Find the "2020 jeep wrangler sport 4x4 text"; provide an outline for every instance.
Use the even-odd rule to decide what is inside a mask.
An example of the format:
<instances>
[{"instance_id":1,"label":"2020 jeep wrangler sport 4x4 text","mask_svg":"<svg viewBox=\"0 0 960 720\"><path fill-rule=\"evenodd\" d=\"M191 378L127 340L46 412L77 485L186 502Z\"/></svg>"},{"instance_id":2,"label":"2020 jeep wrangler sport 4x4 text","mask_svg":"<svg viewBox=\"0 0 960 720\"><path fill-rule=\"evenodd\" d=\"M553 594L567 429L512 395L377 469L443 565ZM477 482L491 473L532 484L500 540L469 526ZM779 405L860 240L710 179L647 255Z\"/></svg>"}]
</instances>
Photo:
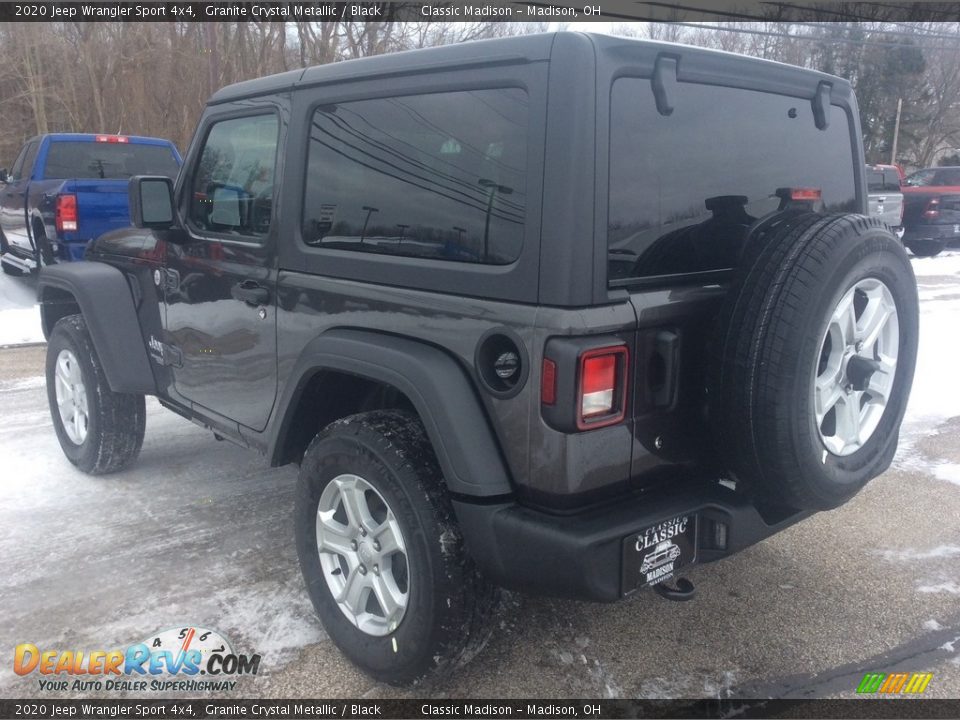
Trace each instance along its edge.
<instances>
[{"instance_id":1,"label":"2020 jeep wrangler sport 4x4 text","mask_svg":"<svg viewBox=\"0 0 960 720\"><path fill-rule=\"evenodd\" d=\"M54 426L65 455L85 473L113 472L135 459L144 436L145 394L221 436L264 453L272 465L300 463L294 533L306 588L329 635L358 666L386 682L406 683L465 661L484 643L497 589L610 602L650 584L663 596L686 600L694 591L681 568L727 557L819 510L840 506L891 463L914 371L918 329L917 285L903 248L884 224L867 218L863 156L854 95L843 79L788 66L687 47L571 33L466 43L299 70L223 88L210 99L177 181L143 176L130 180L131 228L106 234L89 244L87 262L44 268L39 281L44 331L48 338L47 385Z\"/></svg>"}]
</instances>

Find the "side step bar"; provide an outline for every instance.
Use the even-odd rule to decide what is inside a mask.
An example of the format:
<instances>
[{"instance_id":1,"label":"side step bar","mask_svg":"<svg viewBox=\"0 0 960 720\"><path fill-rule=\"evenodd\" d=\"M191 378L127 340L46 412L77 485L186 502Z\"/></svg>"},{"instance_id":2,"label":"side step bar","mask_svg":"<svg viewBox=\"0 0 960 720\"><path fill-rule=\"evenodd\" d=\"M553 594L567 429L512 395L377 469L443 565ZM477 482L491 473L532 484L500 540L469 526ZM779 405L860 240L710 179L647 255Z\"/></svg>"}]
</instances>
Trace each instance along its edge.
<instances>
[{"instance_id":1,"label":"side step bar","mask_svg":"<svg viewBox=\"0 0 960 720\"><path fill-rule=\"evenodd\" d=\"M35 261L21 258L9 252L4 254L0 255L0 262L16 268L26 273L31 273L36 269L37 265Z\"/></svg>"}]
</instances>

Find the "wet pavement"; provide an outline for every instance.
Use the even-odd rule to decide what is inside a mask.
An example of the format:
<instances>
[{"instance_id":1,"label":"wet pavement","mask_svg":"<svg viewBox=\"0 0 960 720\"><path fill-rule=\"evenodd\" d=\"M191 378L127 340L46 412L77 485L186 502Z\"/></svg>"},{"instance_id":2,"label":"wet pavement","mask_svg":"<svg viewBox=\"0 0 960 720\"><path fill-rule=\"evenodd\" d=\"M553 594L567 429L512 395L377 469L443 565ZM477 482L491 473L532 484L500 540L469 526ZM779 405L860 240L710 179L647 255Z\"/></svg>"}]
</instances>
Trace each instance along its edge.
<instances>
[{"instance_id":1,"label":"wet pavement","mask_svg":"<svg viewBox=\"0 0 960 720\"><path fill-rule=\"evenodd\" d=\"M22 678L12 672L13 646L29 641L44 649L106 650L136 642L163 629L192 626L218 629L239 651L264 655L259 676L241 678L232 696L307 697L850 697L866 672L913 671L934 672L925 696L960 698L960 412L951 358L941 358L944 347L954 344L960 315L960 255L950 254L918 266L923 304L921 359L915 396L894 467L843 508L818 515L730 559L689 571L699 593L692 603L670 603L647 591L612 606L508 596L491 643L467 668L408 692L380 685L355 670L324 635L303 589L293 543L292 506L296 468L269 469L260 455L237 448L148 401L147 434L140 460L127 471L97 479L80 474L62 456L50 423L43 383L43 347L0 349L0 641L0 697L41 697L36 674Z\"/></svg>"}]
</instances>

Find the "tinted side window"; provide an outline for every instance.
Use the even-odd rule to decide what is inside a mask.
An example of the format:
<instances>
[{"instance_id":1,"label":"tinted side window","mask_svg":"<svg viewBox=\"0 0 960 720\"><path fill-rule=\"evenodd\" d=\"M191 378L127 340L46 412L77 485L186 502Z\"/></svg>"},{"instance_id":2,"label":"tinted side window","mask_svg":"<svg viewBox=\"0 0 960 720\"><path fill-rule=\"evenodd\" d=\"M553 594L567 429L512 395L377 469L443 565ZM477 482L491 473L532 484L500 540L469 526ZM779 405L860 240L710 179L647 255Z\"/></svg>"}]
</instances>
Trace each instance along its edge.
<instances>
[{"instance_id":1,"label":"tinted side window","mask_svg":"<svg viewBox=\"0 0 960 720\"><path fill-rule=\"evenodd\" d=\"M27 179L31 177L33 168L38 152L40 144L37 140L28 144L24 151L18 159L13 171L13 180Z\"/></svg>"},{"instance_id":2,"label":"tinted side window","mask_svg":"<svg viewBox=\"0 0 960 720\"><path fill-rule=\"evenodd\" d=\"M191 185L190 208L190 219L200 229L217 233L253 237L265 236L270 229L279 124L276 115L268 114L225 120L215 123L208 133Z\"/></svg>"},{"instance_id":3,"label":"tinted side window","mask_svg":"<svg viewBox=\"0 0 960 720\"><path fill-rule=\"evenodd\" d=\"M35 163L40 146L40 142L33 142L27 149L26 155L25 155L21 172L21 177L25 179L32 177Z\"/></svg>"},{"instance_id":4,"label":"tinted side window","mask_svg":"<svg viewBox=\"0 0 960 720\"><path fill-rule=\"evenodd\" d=\"M810 101L754 91L679 82L670 94L675 110L667 117L658 113L648 79L620 78L612 87L611 110L608 242L610 279L686 273L734 267L750 224L778 208L780 201L775 194L779 188L820 188L823 208L828 211L857 211L853 153L846 116L840 108L832 108L828 129L816 129Z\"/></svg>"},{"instance_id":5,"label":"tinted side window","mask_svg":"<svg viewBox=\"0 0 960 720\"><path fill-rule=\"evenodd\" d=\"M29 143L23 147L18 155L10 172L10 180L15 181L20 179L25 158L29 149L37 144L35 143Z\"/></svg>"},{"instance_id":6,"label":"tinted side window","mask_svg":"<svg viewBox=\"0 0 960 720\"><path fill-rule=\"evenodd\" d=\"M929 169L919 171L907 177L905 181L908 186L927 186L933 184L935 173L934 171Z\"/></svg>"},{"instance_id":7,"label":"tinted side window","mask_svg":"<svg viewBox=\"0 0 960 720\"><path fill-rule=\"evenodd\" d=\"M520 256L525 212L526 150L528 99L523 89L503 88L407 96L358 101L320 107L314 114L310 135L302 236L308 245L366 252L505 265Z\"/></svg>"},{"instance_id":8,"label":"tinted side window","mask_svg":"<svg viewBox=\"0 0 960 720\"><path fill-rule=\"evenodd\" d=\"M867 171L867 177L868 193L881 192L885 190L884 181L884 174L881 170L868 168Z\"/></svg>"},{"instance_id":9,"label":"tinted side window","mask_svg":"<svg viewBox=\"0 0 960 720\"><path fill-rule=\"evenodd\" d=\"M937 171L935 184L943 186L956 186L960 185L960 169L950 168Z\"/></svg>"}]
</instances>

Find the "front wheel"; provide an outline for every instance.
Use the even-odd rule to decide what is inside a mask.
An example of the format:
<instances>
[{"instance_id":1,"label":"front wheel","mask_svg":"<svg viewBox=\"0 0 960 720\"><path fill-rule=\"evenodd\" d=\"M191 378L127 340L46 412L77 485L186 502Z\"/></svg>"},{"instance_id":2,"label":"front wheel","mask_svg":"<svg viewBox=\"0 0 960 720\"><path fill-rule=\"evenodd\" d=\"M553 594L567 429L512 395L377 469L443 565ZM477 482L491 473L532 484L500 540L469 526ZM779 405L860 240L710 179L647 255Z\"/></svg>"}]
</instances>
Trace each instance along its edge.
<instances>
[{"instance_id":1,"label":"front wheel","mask_svg":"<svg viewBox=\"0 0 960 720\"><path fill-rule=\"evenodd\" d=\"M328 635L353 662L375 679L392 684L407 684L465 663L482 648L489 636L489 617L496 603L496 590L482 579L464 546L433 451L417 417L398 411L372 411L335 421L316 437L307 450L301 466L295 510L297 551L308 592Z\"/></svg>"},{"instance_id":2,"label":"front wheel","mask_svg":"<svg viewBox=\"0 0 960 720\"><path fill-rule=\"evenodd\" d=\"M120 470L134 460L139 453L145 433L145 396L113 392L110 388L82 315L71 315L58 320L51 332L47 348L46 371L47 394L54 428L64 454L79 469L86 473L96 475Z\"/></svg>"}]
</instances>

